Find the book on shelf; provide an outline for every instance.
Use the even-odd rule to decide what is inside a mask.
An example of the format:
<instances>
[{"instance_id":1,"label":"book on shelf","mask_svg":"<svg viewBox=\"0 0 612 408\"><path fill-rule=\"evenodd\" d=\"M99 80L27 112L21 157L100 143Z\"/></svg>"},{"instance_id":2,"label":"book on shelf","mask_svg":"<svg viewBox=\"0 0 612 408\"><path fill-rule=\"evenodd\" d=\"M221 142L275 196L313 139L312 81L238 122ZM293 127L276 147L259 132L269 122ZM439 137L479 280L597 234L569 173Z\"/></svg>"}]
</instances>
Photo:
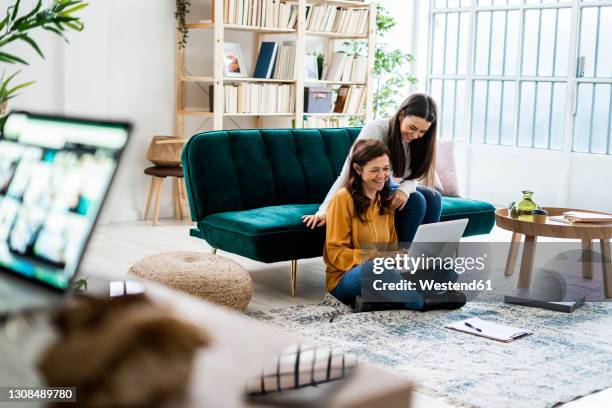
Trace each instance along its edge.
<instances>
[{"instance_id":1,"label":"book on shelf","mask_svg":"<svg viewBox=\"0 0 612 408\"><path fill-rule=\"evenodd\" d=\"M348 86L342 86L338 89L336 101L334 109L334 113L343 113L346 102L346 100L350 87Z\"/></svg>"},{"instance_id":2,"label":"book on shelf","mask_svg":"<svg viewBox=\"0 0 612 408\"><path fill-rule=\"evenodd\" d=\"M367 77L367 61L366 56L352 55L336 52L332 56L323 74L323 79L330 81L359 82L365 82Z\"/></svg>"},{"instance_id":3,"label":"book on shelf","mask_svg":"<svg viewBox=\"0 0 612 408\"><path fill-rule=\"evenodd\" d=\"M297 12L298 8L297 3L279 0L224 0L224 23L269 28L294 29L297 22Z\"/></svg>"},{"instance_id":4,"label":"book on shelf","mask_svg":"<svg viewBox=\"0 0 612 408\"><path fill-rule=\"evenodd\" d=\"M304 117L303 126L305 128L332 128L349 127L349 121L347 117L319 117L310 115Z\"/></svg>"},{"instance_id":5,"label":"book on shelf","mask_svg":"<svg viewBox=\"0 0 612 408\"><path fill-rule=\"evenodd\" d=\"M265 41L261 43L258 57L253 76L255 78L260 78L271 79L278 50L278 42L271 42Z\"/></svg>"},{"instance_id":6,"label":"book on shelf","mask_svg":"<svg viewBox=\"0 0 612 408\"><path fill-rule=\"evenodd\" d=\"M357 114L362 113L367 92L365 86L352 85L354 86L341 86L338 90L336 101L334 108L334 113L351 114Z\"/></svg>"},{"instance_id":7,"label":"book on shelf","mask_svg":"<svg viewBox=\"0 0 612 408\"><path fill-rule=\"evenodd\" d=\"M340 7L336 5L315 4L306 6L306 15L305 26L306 30L318 32L332 32L359 35L364 35L367 33L369 12L369 8L352 8Z\"/></svg>"},{"instance_id":8,"label":"book on shelf","mask_svg":"<svg viewBox=\"0 0 612 408\"><path fill-rule=\"evenodd\" d=\"M277 54L273 76L273 79L290 80L295 78L295 66L296 46L294 41L287 41L280 44Z\"/></svg>"},{"instance_id":9,"label":"book on shelf","mask_svg":"<svg viewBox=\"0 0 612 408\"><path fill-rule=\"evenodd\" d=\"M279 84L268 84L244 83L224 85L224 113L236 113L240 114L247 113L261 113L265 114L286 113L293 113L295 104L295 91L293 85ZM211 84L209 93L211 101L211 105L214 109L213 96L213 87Z\"/></svg>"}]
</instances>

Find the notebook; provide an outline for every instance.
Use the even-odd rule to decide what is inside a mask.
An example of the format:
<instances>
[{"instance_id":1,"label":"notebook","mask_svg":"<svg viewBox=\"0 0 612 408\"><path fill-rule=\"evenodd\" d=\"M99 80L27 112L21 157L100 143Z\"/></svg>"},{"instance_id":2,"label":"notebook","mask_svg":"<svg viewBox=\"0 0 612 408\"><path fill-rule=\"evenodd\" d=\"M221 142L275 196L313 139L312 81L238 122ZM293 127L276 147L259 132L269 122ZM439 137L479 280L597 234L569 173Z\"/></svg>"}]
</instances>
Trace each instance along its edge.
<instances>
[{"instance_id":1,"label":"notebook","mask_svg":"<svg viewBox=\"0 0 612 408\"><path fill-rule=\"evenodd\" d=\"M510 342L524 336L534 334L530 330L508 326L487 321L474 317L447 325L444 327L451 329L503 342Z\"/></svg>"},{"instance_id":2,"label":"notebook","mask_svg":"<svg viewBox=\"0 0 612 408\"><path fill-rule=\"evenodd\" d=\"M563 213L563 216L571 221L576 222L583 222L604 223L608 223L612 222L612 215L585 212L573 211L568 211Z\"/></svg>"}]
</instances>

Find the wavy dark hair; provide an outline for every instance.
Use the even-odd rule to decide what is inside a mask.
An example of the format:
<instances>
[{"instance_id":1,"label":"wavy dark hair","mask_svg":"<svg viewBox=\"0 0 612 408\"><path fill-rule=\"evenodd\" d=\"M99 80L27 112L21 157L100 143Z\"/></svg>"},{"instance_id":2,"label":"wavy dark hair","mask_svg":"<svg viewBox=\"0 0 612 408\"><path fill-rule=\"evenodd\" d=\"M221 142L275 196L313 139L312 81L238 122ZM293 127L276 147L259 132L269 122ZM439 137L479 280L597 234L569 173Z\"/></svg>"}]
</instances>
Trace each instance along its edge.
<instances>
[{"instance_id":1,"label":"wavy dark hair","mask_svg":"<svg viewBox=\"0 0 612 408\"><path fill-rule=\"evenodd\" d=\"M432 188L434 184L434 178L436 147L437 123L438 112L436 103L431 96L421 93L416 93L411 95L403 101L398 110L390 120L389 126L390 130L389 145L390 159L395 177L413 180L424 179L425 185ZM423 137L410 142L409 152L410 156L409 166L410 173L409 177L404 177L406 169L406 158L400 129L401 119L409 116L417 116L432 124Z\"/></svg>"},{"instance_id":2,"label":"wavy dark hair","mask_svg":"<svg viewBox=\"0 0 612 408\"><path fill-rule=\"evenodd\" d=\"M363 190L363 183L362 178L353 166L355 164L362 168L370 161L377 158L385 155L389 157L389 151L383 142L376 140L366 139L368 140L358 140L353 147L349 163L349 170L346 188L351 195L355 206L357 217L363 222L369 221L365 215L371 203L371 199L366 196ZM393 212L390 208L391 199L390 188L387 182L383 189L377 193L380 198L380 205L379 214L387 214Z\"/></svg>"}]
</instances>

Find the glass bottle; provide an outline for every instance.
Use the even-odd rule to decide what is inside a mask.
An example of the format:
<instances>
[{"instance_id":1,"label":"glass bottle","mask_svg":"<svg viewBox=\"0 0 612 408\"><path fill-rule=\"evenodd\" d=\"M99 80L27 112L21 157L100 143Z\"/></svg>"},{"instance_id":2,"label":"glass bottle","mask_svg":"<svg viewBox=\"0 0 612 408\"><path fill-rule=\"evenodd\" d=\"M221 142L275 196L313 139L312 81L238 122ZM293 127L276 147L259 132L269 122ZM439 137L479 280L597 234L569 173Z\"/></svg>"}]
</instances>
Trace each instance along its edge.
<instances>
[{"instance_id":1,"label":"glass bottle","mask_svg":"<svg viewBox=\"0 0 612 408\"><path fill-rule=\"evenodd\" d=\"M533 217L532 216L533 211L540 207L532 200L533 191L524 190L522 199L518 202L513 205L511 210L511 214L512 218L516 218L520 220L531 221Z\"/></svg>"}]
</instances>

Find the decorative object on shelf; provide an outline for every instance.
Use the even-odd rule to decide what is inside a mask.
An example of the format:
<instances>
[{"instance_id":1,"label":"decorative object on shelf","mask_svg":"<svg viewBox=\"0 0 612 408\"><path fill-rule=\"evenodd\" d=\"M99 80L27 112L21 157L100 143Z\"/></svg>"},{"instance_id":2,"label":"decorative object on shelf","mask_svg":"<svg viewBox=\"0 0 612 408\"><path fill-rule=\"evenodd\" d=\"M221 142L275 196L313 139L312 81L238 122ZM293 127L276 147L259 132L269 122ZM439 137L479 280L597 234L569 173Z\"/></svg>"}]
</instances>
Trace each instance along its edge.
<instances>
[{"instance_id":1,"label":"decorative object on shelf","mask_svg":"<svg viewBox=\"0 0 612 408\"><path fill-rule=\"evenodd\" d=\"M154 136L151 141L146 153L146 159L153 163L155 165L161 167L181 167L181 156L184 143L185 145L185 140L181 138L173 136Z\"/></svg>"},{"instance_id":2,"label":"decorative object on shelf","mask_svg":"<svg viewBox=\"0 0 612 408\"><path fill-rule=\"evenodd\" d=\"M174 178L173 191L174 214L177 219L184 219L182 203L182 199L186 198L186 194L182 180L184 176L182 167L165 167L153 166L144 170L144 173L152 177L145 210L144 220L147 222L152 199L155 194L155 201L152 226L155 226L157 223L161 198L161 192L163 181L166 177Z\"/></svg>"},{"instance_id":3,"label":"decorative object on shelf","mask_svg":"<svg viewBox=\"0 0 612 408\"><path fill-rule=\"evenodd\" d=\"M211 343L211 337L206 330L178 318L177 314L168 307L152 301L143 294L100 299L82 296L76 296L55 314L54 321L57 335L48 349L43 352L38 364L45 384L52 387L69 385L78 389L78 405L90 407L142 407L183 405L188 389L197 353Z\"/></svg>"},{"instance_id":4,"label":"decorative object on shelf","mask_svg":"<svg viewBox=\"0 0 612 408\"><path fill-rule=\"evenodd\" d=\"M317 60L318 78L322 79L323 78L322 74L324 69L325 61L325 54L319 52L316 54Z\"/></svg>"},{"instance_id":5,"label":"decorative object on shelf","mask_svg":"<svg viewBox=\"0 0 612 408\"><path fill-rule=\"evenodd\" d=\"M533 211L540 208L532 199L533 192L528 190L524 190L522 199L511 207L511 217L521 220L526 220L531 221L533 218Z\"/></svg>"},{"instance_id":6,"label":"decorative object on shelf","mask_svg":"<svg viewBox=\"0 0 612 408\"><path fill-rule=\"evenodd\" d=\"M175 18L177 22L177 29L179 33L178 46L180 49L184 49L187 44L187 41L189 33L186 24L186 16L189 12L190 0L176 0L176 5Z\"/></svg>"},{"instance_id":7,"label":"decorative object on shelf","mask_svg":"<svg viewBox=\"0 0 612 408\"><path fill-rule=\"evenodd\" d=\"M328 88L324 87L304 87L304 113L328 113L331 111L332 95L332 90Z\"/></svg>"},{"instance_id":8,"label":"decorative object on shelf","mask_svg":"<svg viewBox=\"0 0 612 408\"><path fill-rule=\"evenodd\" d=\"M253 283L249 274L244 268L234 261L220 256L196 252L188 252L176 251L147 256L130 267L128 275L155 282L163 285L238 311L245 311L251 299L253 290Z\"/></svg>"},{"instance_id":9,"label":"decorative object on shelf","mask_svg":"<svg viewBox=\"0 0 612 408\"><path fill-rule=\"evenodd\" d=\"M224 74L228 77L247 77L247 71L241 51L240 44L236 43L225 43L223 47L224 53Z\"/></svg>"},{"instance_id":10,"label":"decorative object on shelf","mask_svg":"<svg viewBox=\"0 0 612 408\"><path fill-rule=\"evenodd\" d=\"M0 61L4 63L25 65L29 64L25 60L13 53L12 49L7 52L5 47L12 46L14 42L21 41L30 45L40 57L44 58L44 54L38 44L30 35L31 31L38 28L53 32L66 40L64 33L69 30L82 31L84 27L82 20L74 14L89 5L80 0L55 0L43 9L42 0L37 2L33 9L27 13L20 15L19 10L21 0L16 0L13 5L7 8L4 19L0 21ZM16 92L34 83L34 80L9 87L9 83L20 73L18 71L6 77L3 71L0 80L0 106L10 99L16 96ZM0 118L0 126L4 122Z\"/></svg>"},{"instance_id":11,"label":"decorative object on shelf","mask_svg":"<svg viewBox=\"0 0 612 408\"><path fill-rule=\"evenodd\" d=\"M320 80L319 73L318 64L316 55L305 55L305 79L316 80Z\"/></svg>"}]
</instances>

